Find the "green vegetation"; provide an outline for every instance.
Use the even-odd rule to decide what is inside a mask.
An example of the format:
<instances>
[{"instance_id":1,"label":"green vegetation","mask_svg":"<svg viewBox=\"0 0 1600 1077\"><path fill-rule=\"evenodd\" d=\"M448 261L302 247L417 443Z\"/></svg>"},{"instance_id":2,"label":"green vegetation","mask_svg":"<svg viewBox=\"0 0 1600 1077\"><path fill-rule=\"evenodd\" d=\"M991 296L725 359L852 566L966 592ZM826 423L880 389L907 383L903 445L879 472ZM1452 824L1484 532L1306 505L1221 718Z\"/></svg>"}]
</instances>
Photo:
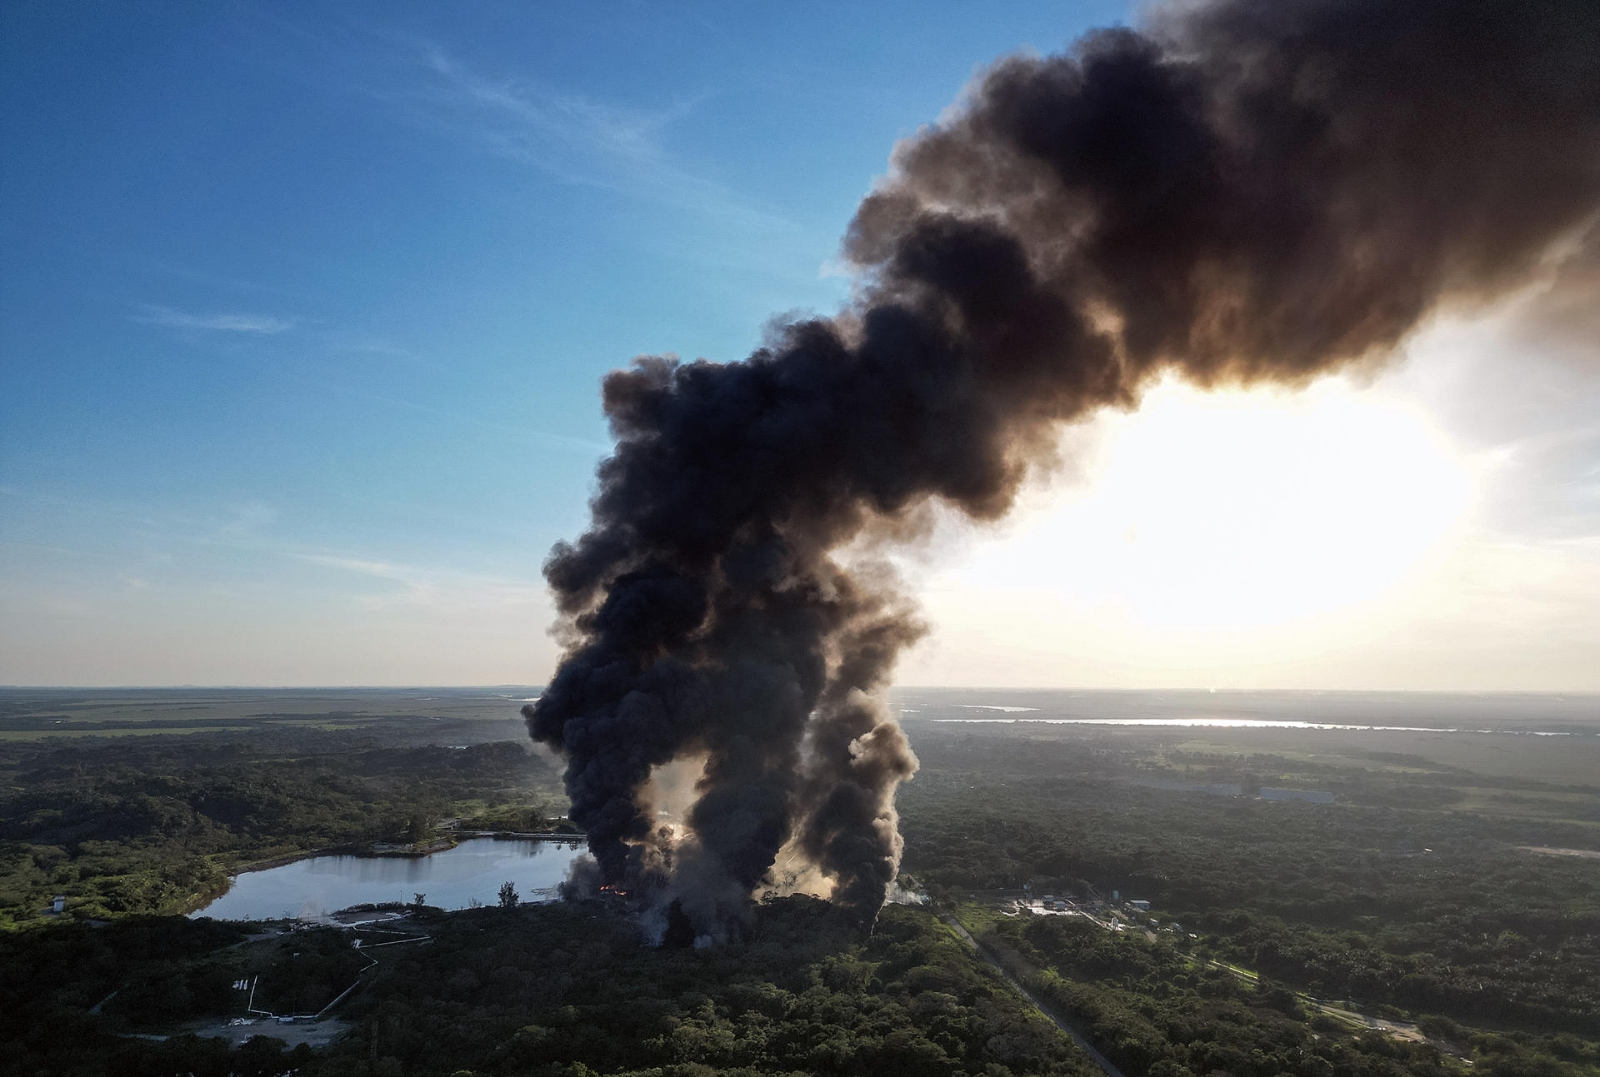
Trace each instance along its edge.
<instances>
[{"instance_id":1,"label":"green vegetation","mask_svg":"<svg viewBox=\"0 0 1600 1077\"><path fill-rule=\"evenodd\" d=\"M643 945L632 921L599 908L556 905L419 914L416 925L433 936L432 944L391 949L346 1011L351 1033L326 1051L276 1052L264 1041L251 1048L252 1056L307 1075L494 1074L689 1077L813 1074L871 1077L1088 1077L1093 1071L1065 1037L1024 1003L925 910L890 907L866 940L826 903L793 897L756 908L743 944L702 950L657 950ZM244 1072L208 1042L181 1036L158 1044L117 1035L129 1031L173 1031L182 1020L217 1012L206 1000L221 998L242 1009L228 982L252 970L297 1005L313 1005L360 964L333 965L356 954L334 931L303 932L246 947L195 952L234 940L220 925L134 922L100 932L48 929L0 939L0 957L32 986L0 995L19 1026L15 1072L103 1073ZM101 1019L86 1018L84 1008L126 980L132 1001Z\"/></svg>"},{"instance_id":2,"label":"green vegetation","mask_svg":"<svg viewBox=\"0 0 1600 1077\"><path fill-rule=\"evenodd\" d=\"M919 739L924 769L902 798L908 868L941 893L1032 884L1036 891L1087 894L1089 887L1150 900L1159 920L1205 936L1215 955L1327 998L1347 998L1476 1023L1600 1035L1600 862L1521 853L1518 844L1580 844L1589 839L1580 822L1510 820L1477 813L1438 810L1426 795L1420 808L1395 807L1400 783L1385 784L1381 772L1306 775L1304 765L1269 756L1211 757L1203 780L1292 785L1316 777L1324 788L1365 789L1367 803L1320 805L1169 792L1137 784L1185 772L1157 767L1162 758L1149 742L1110 738L1024 741L1013 737L967 735L946 740ZM1592 793L1588 811L1600 810L1600 793Z\"/></svg>"},{"instance_id":3,"label":"green vegetation","mask_svg":"<svg viewBox=\"0 0 1600 1077\"><path fill-rule=\"evenodd\" d=\"M1003 956L1046 1003L1073 1022L1125 1073L1145 1073L1158 1077L1225 1072L1237 1077L1272 1077L1283 1073L1308 1077L1391 1077L1461 1073L1460 1056L1476 1057L1479 1071L1501 1077L1528 1074L1577 1077L1600 1068L1600 1045L1569 1035L1501 1035L1467 1030L1445 1019L1423 1022L1430 1038L1356 1026L1318 1010L1314 1004L1266 977L1245 978L1188 955L1167 936L1152 941L1139 932L1109 932L1085 918L1022 916L997 919L982 937L986 945Z\"/></svg>"},{"instance_id":4,"label":"green vegetation","mask_svg":"<svg viewBox=\"0 0 1600 1077\"><path fill-rule=\"evenodd\" d=\"M409 701L366 695L361 701L230 699L180 711L98 700L20 715L22 726L59 712L74 722L142 723L151 729L25 730L0 743L0 922L17 930L0 933L0 1073L633 1075L703 1077L719 1074L1094 1074L1085 1057L982 962L995 960L1131 1077L1600 1077L1600 860L1525 852L1521 847L1600 849L1600 738L1492 738L1438 734L1163 730L908 723L923 768L900 796L907 871L940 902L937 910L889 907L870 940L857 936L820 902L792 897L756 908L744 941L703 951L645 947L636 925L610 906L516 906L513 885L497 907L450 913L413 907L402 929L426 931L430 941L378 948L397 936L327 928L280 935L164 915L196 907L237 864L374 841L426 841L455 831L532 832L560 823L557 775L525 746L509 703ZM338 1025L248 1026L269 1033L239 1048L210 1038L244 1007L239 981L255 984L259 1009L310 1014L338 998ZM1100 904L1093 918L1011 913L1011 898L1049 893L1090 903L1116 892L1151 902L1149 914ZM1333 804L1257 800L1262 786L1328 790ZM984 947L975 955L937 919L954 912ZM1181 791L1182 783L1239 785L1241 797ZM53 893L69 896L65 918L42 915ZM320 1047L284 1045L309 1029Z\"/></svg>"},{"instance_id":5,"label":"green vegetation","mask_svg":"<svg viewBox=\"0 0 1600 1077\"><path fill-rule=\"evenodd\" d=\"M409 742L447 731L455 742L505 738L507 727L517 726L516 705L529 688L514 689L515 694L478 689L428 689L422 692L387 689L129 689L33 690L0 688L0 741L63 740L232 730L255 737L306 729L377 735L386 743ZM482 735L490 727L498 728L498 737Z\"/></svg>"},{"instance_id":6,"label":"green vegetation","mask_svg":"<svg viewBox=\"0 0 1600 1077\"><path fill-rule=\"evenodd\" d=\"M228 873L245 864L379 841L424 841L446 817L531 828L543 823L559 793L558 776L521 743L503 740L447 748L436 743L406 744L422 735L473 733L403 718L371 722L359 732L266 726L250 731L57 740L13 741L0 748L0 928L41 920L54 895L65 895L68 915L81 919L137 914L187 912L226 889ZM503 736L509 723L499 722L492 730Z\"/></svg>"}]
</instances>

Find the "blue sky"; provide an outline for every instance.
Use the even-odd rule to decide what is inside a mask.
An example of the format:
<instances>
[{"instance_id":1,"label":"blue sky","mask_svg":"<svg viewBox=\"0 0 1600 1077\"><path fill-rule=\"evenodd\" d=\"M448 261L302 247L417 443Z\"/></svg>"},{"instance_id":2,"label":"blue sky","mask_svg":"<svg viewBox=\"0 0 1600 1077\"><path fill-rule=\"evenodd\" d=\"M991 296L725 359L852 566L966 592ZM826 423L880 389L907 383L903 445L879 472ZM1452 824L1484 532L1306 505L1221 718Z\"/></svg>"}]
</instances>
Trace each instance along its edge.
<instances>
[{"instance_id":1,"label":"blue sky","mask_svg":"<svg viewBox=\"0 0 1600 1077\"><path fill-rule=\"evenodd\" d=\"M0 387L0 683L534 683L546 677L554 654L538 568L552 542L582 530L593 468L607 444L595 390L603 373L644 352L736 359L750 351L775 313L838 308L851 285L834 264L840 232L898 140L938 117L980 66L1009 50L1055 51L1087 27L1121 20L1125 4L933 4L6 4L0 13ZM1148 682L1114 663L1060 679ZM1521 437L1521 427L1498 439L1457 434L1469 455Z\"/></svg>"},{"instance_id":2,"label":"blue sky","mask_svg":"<svg viewBox=\"0 0 1600 1077\"><path fill-rule=\"evenodd\" d=\"M294 617L282 604L301 601L313 620L332 589L387 586L336 564L379 563L491 580L532 581L550 543L581 528L591 472L606 440L595 391L601 374L644 351L733 359L748 352L775 311L836 308L849 283L827 271L843 226L897 139L939 114L979 64L1012 47L1057 48L1090 21L1116 18L1117 5L1021 8L974 23L969 5L446 5L7 5L0 17L0 192L0 350L0 472L4 585L15 615L40 600L91 606L151 590L171 604L129 619L214 615L230 594L255 616ZM0 677L30 680L27 664Z\"/></svg>"}]
</instances>

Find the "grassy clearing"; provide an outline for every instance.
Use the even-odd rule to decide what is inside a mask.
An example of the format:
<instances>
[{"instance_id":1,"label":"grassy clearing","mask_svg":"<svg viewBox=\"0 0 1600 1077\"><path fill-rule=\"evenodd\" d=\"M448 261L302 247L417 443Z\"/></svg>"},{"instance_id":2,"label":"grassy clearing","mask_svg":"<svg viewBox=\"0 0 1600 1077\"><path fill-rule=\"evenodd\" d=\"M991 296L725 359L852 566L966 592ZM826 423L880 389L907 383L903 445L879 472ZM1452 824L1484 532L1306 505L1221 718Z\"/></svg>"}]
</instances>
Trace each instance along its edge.
<instances>
[{"instance_id":1,"label":"grassy clearing","mask_svg":"<svg viewBox=\"0 0 1600 1077\"><path fill-rule=\"evenodd\" d=\"M228 727L209 726L198 723L192 725L177 726L155 725L140 729L65 729L43 730L0 730L0 742L28 742L50 740L120 739L131 737L147 737L157 735L186 735L231 732Z\"/></svg>"}]
</instances>

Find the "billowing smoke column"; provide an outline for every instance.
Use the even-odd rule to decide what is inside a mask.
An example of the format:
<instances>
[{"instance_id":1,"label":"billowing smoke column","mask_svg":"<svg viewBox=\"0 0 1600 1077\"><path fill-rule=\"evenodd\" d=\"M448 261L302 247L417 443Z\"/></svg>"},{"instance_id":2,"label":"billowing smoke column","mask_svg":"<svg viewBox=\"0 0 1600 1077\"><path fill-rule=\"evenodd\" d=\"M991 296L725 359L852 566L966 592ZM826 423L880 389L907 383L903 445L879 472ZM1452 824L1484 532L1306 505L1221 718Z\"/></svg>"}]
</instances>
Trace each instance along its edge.
<instances>
[{"instance_id":1,"label":"billowing smoke column","mask_svg":"<svg viewBox=\"0 0 1600 1077\"><path fill-rule=\"evenodd\" d=\"M911 532L935 502L980 520L1002 516L1032 466L1051 457L1059 427L1104 406L1132 406L1151 379L1170 370L1205 385L1304 380L1342 365L1380 357L1444 302L1479 302L1518 286L1593 226L1600 206L1600 5L1593 0L1225 0L1154 9L1141 29L1094 32L1061 56L1005 58L982 76L957 114L897 148L890 177L863 202L845 247L861 274L858 300L838 318L791 323L748 360L727 364L648 357L604 380L604 405L618 444L601 468L590 531L553 551L546 566L570 647L544 696L526 711L532 737L563 752L573 817L586 828L600 883L641 894L659 912L675 903L700 936L723 937L753 893L803 871L869 922L883 902L901 855L892 794L917 764L881 697L898 653L921 632L913 611L862 550ZM705 762L687 818L660 825L648 787L654 768L687 757Z\"/></svg>"}]
</instances>

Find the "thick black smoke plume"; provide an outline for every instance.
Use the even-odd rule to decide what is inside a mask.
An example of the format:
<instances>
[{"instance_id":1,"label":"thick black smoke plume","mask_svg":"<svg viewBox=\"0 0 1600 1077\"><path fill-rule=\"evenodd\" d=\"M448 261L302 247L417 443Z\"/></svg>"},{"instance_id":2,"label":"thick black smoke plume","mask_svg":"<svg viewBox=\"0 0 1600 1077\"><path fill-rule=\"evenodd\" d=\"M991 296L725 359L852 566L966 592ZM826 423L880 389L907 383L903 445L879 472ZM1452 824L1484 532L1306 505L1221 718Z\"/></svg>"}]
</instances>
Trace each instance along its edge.
<instances>
[{"instance_id":1,"label":"thick black smoke plume","mask_svg":"<svg viewBox=\"0 0 1600 1077\"><path fill-rule=\"evenodd\" d=\"M546 568L571 646L545 695L526 712L533 737L565 753L573 818L586 827L600 882L678 904L700 934L719 938L756 890L803 871L870 921L895 877L900 851L892 794L917 764L881 697L897 655L922 629L887 575L841 558L841 548L906 531L936 501L980 520L1002 516L1031 467L1050 458L1059 427L1103 406L1132 406L1151 379L1170 370L1205 385L1305 380L1343 365L1380 358L1441 304L1480 302L1523 284L1600 213L1600 4L1592 0L1226 0L1155 8L1140 29L1093 32L1061 56L1005 58L981 77L957 115L896 148L891 175L860 207L845 244L862 277L858 302L835 319L795 322L748 360L723 365L650 356L605 378L604 403L618 446L601 468L590 531L553 551ZM685 757L705 760L688 817L661 825L649 787L653 769Z\"/></svg>"}]
</instances>

